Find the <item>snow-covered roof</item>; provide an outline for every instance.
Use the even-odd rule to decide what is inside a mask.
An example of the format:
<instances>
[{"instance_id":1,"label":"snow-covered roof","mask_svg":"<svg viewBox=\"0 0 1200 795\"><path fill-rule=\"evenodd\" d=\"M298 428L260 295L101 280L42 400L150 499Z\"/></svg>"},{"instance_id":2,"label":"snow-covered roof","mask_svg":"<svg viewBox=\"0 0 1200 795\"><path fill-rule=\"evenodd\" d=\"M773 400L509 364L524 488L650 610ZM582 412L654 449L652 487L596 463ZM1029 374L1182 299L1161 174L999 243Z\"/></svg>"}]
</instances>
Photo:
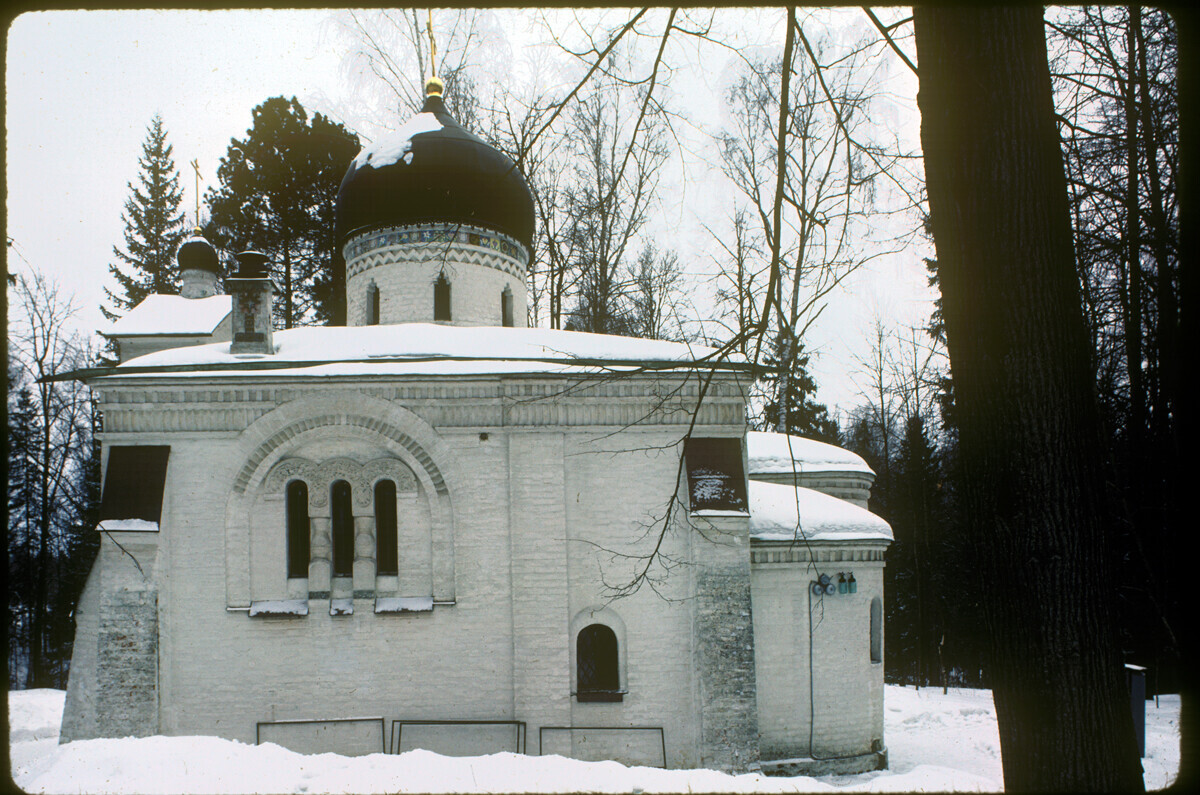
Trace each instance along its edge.
<instances>
[{"instance_id":1,"label":"snow-covered roof","mask_svg":"<svg viewBox=\"0 0 1200 795\"><path fill-rule=\"evenodd\" d=\"M749 530L752 537L764 541L789 541L806 539L812 541L892 541L892 530L886 521L867 510L848 502L811 489L783 484L766 483L752 480L748 483L750 510Z\"/></svg>"},{"instance_id":2,"label":"snow-covered roof","mask_svg":"<svg viewBox=\"0 0 1200 795\"><path fill-rule=\"evenodd\" d=\"M232 298L228 295L217 295L204 298L189 299L176 295L150 294L127 314L113 323L107 330L100 331L106 336L123 336L192 335L211 334L232 309Z\"/></svg>"},{"instance_id":3,"label":"snow-covered roof","mask_svg":"<svg viewBox=\"0 0 1200 795\"><path fill-rule=\"evenodd\" d=\"M794 472L860 472L874 475L873 471L863 458L854 453L834 445L793 435L750 431L747 436L748 471L750 475L761 474L790 474Z\"/></svg>"},{"instance_id":4,"label":"snow-covered roof","mask_svg":"<svg viewBox=\"0 0 1200 795\"><path fill-rule=\"evenodd\" d=\"M411 145L413 136L422 133L434 132L443 129L443 125L432 112L423 112L415 115L398 129L383 136L376 143L363 147L354 160L354 164L357 168L372 167L378 168L396 163L403 158L405 163L411 163Z\"/></svg>"},{"instance_id":5,"label":"snow-covered roof","mask_svg":"<svg viewBox=\"0 0 1200 795\"><path fill-rule=\"evenodd\" d=\"M278 376L406 375L465 375L522 372L546 372L626 370L642 365L654 368L694 365L697 360L713 352L711 348L671 342L537 328L463 327L421 323L354 327L306 327L274 332L275 354L231 354L229 342L174 348L150 353L122 363L106 374L151 375L169 372L174 377L227 375ZM732 366L745 366L739 357Z\"/></svg>"}]
</instances>

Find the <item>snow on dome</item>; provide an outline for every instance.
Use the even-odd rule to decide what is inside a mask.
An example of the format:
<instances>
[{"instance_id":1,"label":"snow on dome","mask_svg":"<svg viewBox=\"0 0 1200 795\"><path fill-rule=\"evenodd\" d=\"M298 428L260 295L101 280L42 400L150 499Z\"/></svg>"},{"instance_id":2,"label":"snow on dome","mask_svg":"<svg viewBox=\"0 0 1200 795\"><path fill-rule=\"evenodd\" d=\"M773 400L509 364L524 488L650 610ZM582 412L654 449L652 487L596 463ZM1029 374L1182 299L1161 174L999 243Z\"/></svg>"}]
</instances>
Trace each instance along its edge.
<instances>
[{"instance_id":1,"label":"snow on dome","mask_svg":"<svg viewBox=\"0 0 1200 795\"><path fill-rule=\"evenodd\" d=\"M157 351L122 363L113 372L145 367L181 367L205 365L208 369L195 371L195 375L213 375L214 365L239 365L260 361L272 369L237 370L257 377L281 375L461 374L549 370L567 367L594 367L633 362L691 364L713 349L672 342L537 328L457 327L426 323L413 323L382 326L342 327L304 327L274 332L275 355L252 357L230 353L230 343L214 343ZM171 373L185 376L193 373Z\"/></svg>"},{"instance_id":2,"label":"snow on dome","mask_svg":"<svg viewBox=\"0 0 1200 795\"><path fill-rule=\"evenodd\" d=\"M774 484L751 480L749 484L750 519L749 528L752 537L764 541L788 541L806 539L812 541L892 541L892 530L886 521L867 510L845 501L811 489L783 484ZM797 526L797 505L799 509L799 530Z\"/></svg>"},{"instance_id":3,"label":"snow on dome","mask_svg":"<svg viewBox=\"0 0 1200 795\"><path fill-rule=\"evenodd\" d=\"M230 295L216 295L204 298L191 299L176 295L150 294L127 314L113 323L108 330L100 332L105 336L195 335L211 334L232 310L232 300Z\"/></svg>"},{"instance_id":4,"label":"snow on dome","mask_svg":"<svg viewBox=\"0 0 1200 795\"><path fill-rule=\"evenodd\" d=\"M418 134L440 131L444 126L431 111L417 114L405 123L397 130L384 136L372 145L363 148L354 159L355 168L373 167L379 168L400 162L411 163L412 137Z\"/></svg>"},{"instance_id":5,"label":"snow on dome","mask_svg":"<svg viewBox=\"0 0 1200 795\"><path fill-rule=\"evenodd\" d=\"M834 445L793 435L750 431L747 436L748 471L750 475L801 472L821 472L844 471L875 474L865 460L856 454Z\"/></svg>"}]
</instances>

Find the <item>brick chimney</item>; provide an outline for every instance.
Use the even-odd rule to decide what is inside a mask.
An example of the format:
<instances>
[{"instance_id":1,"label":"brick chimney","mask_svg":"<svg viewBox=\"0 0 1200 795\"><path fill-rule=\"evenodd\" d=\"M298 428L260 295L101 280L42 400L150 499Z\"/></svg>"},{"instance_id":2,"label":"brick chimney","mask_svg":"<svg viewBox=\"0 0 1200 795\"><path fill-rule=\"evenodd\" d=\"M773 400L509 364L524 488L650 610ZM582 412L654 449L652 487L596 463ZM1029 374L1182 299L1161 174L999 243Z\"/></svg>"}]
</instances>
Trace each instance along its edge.
<instances>
[{"instance_id":1,"label":"brick chimney","mask_svg":"<svg viewBox=\"0 0 1200 795\"><path fill-rule=\"evenodd\" d=\"M236 255L239 265L237 274L226 279L226 290L233 298L232 316L233 334L230 352L236 354L245 353L274 354L272 335L272 312L273 284L268 275L268 256L258 251L247 251Z\"/></svg>"}]
</instances>

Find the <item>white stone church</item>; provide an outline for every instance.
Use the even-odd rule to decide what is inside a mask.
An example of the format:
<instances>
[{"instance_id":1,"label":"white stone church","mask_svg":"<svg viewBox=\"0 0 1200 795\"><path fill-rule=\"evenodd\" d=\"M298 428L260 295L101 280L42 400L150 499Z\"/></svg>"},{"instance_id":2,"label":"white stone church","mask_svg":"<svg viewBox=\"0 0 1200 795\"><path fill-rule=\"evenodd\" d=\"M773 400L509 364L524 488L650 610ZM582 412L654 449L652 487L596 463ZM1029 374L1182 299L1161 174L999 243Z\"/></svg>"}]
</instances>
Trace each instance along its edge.
<instances>
[{"instance_id":1,"label":"white stone church","mask_svg":"<svg viewBox=\"0 0 1200 795\"><path fill-rule=\"evenodd\" d=\"M345 254L348 326L273 331L265 257L248 252L222 287L217 252L198 234L181 246L182 296L151 296L108 330L122 357L115 367L78 373L97 393L103 414L102 545L80 605L61 740L148 735L212 735L312 752L397 753L419 747L459 755L508 751L671 767L821 774L886 766L883 726L882 574L891 528L865 508L874 475L860 457L820 442L745 430L748 366L709 359L710 349L682 344L526 327L526 272L533 236L532 196L510 160L454 122L433 82L425 106L401 131L358 154L339 190L336 234Z\"/></svg>"}]
</instances>

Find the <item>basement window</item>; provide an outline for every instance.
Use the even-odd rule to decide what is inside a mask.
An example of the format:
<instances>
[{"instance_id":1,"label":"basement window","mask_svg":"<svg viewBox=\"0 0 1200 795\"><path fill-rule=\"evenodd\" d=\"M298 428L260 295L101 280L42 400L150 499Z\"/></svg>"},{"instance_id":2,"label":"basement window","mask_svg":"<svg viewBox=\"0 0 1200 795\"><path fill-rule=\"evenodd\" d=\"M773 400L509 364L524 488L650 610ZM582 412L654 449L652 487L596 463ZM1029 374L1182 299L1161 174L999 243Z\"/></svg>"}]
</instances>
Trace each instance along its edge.
<instances>
[{"instance_id":1,"label":"basement window","mask_svg":"<svg viewBox=\"0 0 1200 795\"><path fill-rule=\"evenodd\" d=\"M582 629L577 636L577 701L582 702L620 702L623 698L623 692L620 688L617 638L612 629L602 624L592 624Z\"/></svg>"},{"instance_id":2,"label":"basement window","mask_svg":"<svg viewBox=\"0 0 1200 795\"><path fill-rule=\"evenodd\" d=\"M740 438L688 438L685 443L684 453L686 462L691 510L695 513L746 515L748 503L746 481L742 452L742 442Z\"/></svg>"}]
</instances>

